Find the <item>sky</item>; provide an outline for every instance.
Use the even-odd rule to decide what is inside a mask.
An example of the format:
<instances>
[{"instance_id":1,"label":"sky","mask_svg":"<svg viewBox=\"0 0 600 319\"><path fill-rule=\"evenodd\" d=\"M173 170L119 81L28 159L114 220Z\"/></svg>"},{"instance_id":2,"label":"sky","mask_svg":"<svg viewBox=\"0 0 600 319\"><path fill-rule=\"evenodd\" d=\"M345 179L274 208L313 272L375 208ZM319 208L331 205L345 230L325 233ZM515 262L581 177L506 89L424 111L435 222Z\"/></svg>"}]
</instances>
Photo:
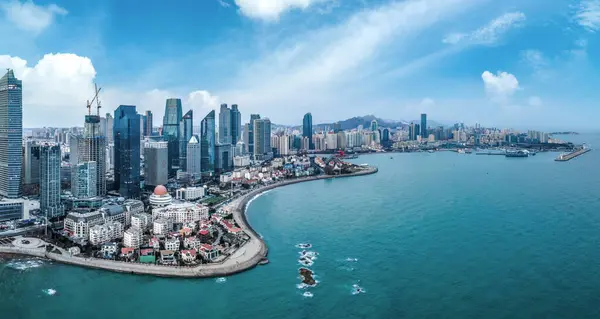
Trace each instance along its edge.
<instances>
[{"instance_id":1,"label":"sky","mask_svg":"<svg viewBox=\"0 0 600 319\"><path fill-rule=\"evenodd\" d=\"M162 122L166 98L182 98L184 113L192 108L195 123L222 103L238 104L245 123L253 112L269 118L276 124L299 125L305 112L312 112L314 123L333 122L351 117L372 114L384 119L415 120L425 111L432 120L448 124L459 122L504 128L563 130L600 130L600 0L193 0L163 1L0 0L0 68L14 68L17 77L23 81L23 127L59 127L82 126L88 100L94 96L94 82L100 87L101 113L113 112L121 104L136 105L139 113L152 110L156 127Z\"/></svg>"}]
</instances>

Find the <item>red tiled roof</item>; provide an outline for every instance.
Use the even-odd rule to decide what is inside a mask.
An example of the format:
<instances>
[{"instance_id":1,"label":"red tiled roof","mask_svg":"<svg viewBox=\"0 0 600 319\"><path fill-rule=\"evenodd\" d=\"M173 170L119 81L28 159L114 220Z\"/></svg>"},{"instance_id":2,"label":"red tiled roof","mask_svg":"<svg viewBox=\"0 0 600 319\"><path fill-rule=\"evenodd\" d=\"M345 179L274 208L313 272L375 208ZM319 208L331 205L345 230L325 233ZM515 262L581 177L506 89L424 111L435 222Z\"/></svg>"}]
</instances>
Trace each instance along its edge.
<instances>
[{"instance_id":1,"label":"red tiled roof","mask_svg":"<svg viewBox=\"0 0 600 319\"><path fill-rule=\"evenodd\" d=\"M208 230L201 230L199 233L202 235L208 235L209 234Z\"/></svg>"},{"instance_id":2,"label":"red tiled roof","mask_svg":"<svg viewBox=\"0 0 600 319\"><path fill-rule=\"evenodd\" d=\"M122 254L128 254L133 253L135 249L133 248L122 248L121 251Z\"/></svg>"},{"instance_id":3,"label":"red tiled roof","mask_svg":"<svg viewBox=\"0 0 600 319\"><path fill-rule=\"evenodd\" d=\"M213 249L213 247L211 245L207 244L202 244L200 249L203 250L209 250L209 251Z\"/></svg>"}]
</instances>

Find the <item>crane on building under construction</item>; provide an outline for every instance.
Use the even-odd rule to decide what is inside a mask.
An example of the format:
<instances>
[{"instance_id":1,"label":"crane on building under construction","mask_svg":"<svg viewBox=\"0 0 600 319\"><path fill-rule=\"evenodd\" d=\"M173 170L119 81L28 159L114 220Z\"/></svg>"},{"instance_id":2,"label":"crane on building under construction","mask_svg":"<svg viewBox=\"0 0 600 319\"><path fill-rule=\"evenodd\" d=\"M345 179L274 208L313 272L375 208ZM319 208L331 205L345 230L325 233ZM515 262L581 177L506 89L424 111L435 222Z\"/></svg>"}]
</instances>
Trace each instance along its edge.
<instances>
[{"instance_id":1,"label":"crane on building under construction","mask_svg":"<svg viewBox=\"0 0 600 319\"><path fill-rule=\"evenodd\" d=\"M98 88L96 83L94 83L95 90L95 94L91 101L89 100L87 101L88 115L91 115L91 108L94 102L95 101L96 101L97 107L97 115L100 116L99 111L100 113L101 104L99 98L99 93L101 89L102 88Z\"/></svg>"}]
</instances>

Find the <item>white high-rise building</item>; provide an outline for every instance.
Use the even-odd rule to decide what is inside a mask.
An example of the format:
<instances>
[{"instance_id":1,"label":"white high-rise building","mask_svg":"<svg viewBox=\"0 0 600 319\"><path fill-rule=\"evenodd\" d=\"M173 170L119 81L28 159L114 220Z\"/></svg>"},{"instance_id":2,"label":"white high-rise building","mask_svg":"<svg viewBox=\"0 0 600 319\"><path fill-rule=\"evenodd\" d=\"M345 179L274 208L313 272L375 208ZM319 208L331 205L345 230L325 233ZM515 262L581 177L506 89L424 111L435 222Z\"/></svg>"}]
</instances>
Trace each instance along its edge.
<instances>
[{"instance_id":1,"label":"white high-rise building","mask_svg":"<svg viewBox=\"0 0 600 319\"><path fill-rule=\"evenodd\" d=\"M326 136L326 149L329 150L335 150L338 148L337 145L337 134L332 133L328 133Z\"/></svg>"},{"instance_id":2,"label":"white high-rise building","mask_svg":"<svg viewBox=\"0 0 600 319\"><path fill-rule=\"evenodd\" d=\"M194 179L197 179L201 177L201 146L198 136L194 135L189 141L187 145L187 172L190 177Z\"/></svg>"},{"instance_id":3,"label":"white high-rise building","mask_svg":"<svg viewBox=\"0 0 600 319\"><path fill-rule=\"evenodd\" d=\"M74 178L72 179L72 183L71 188L73 196L77 198L88 198L98 196L97 189L97 163L93 161L88 162L82 162L76 165L74 170L71 172L75 174Z\"/></svg>"},{"instance_id":4,"label":"white high-rise building","mask_svg":"<svg viewBox=\"0 0 600 319\"><path fill-rule=\"evenodd\" d=\"M137 228L133 227L130 228L124 232L123 237L123 243L125 247L132 248L139 248L142 243L143 235L141 230Z\"/></svg>"}]
</instances>

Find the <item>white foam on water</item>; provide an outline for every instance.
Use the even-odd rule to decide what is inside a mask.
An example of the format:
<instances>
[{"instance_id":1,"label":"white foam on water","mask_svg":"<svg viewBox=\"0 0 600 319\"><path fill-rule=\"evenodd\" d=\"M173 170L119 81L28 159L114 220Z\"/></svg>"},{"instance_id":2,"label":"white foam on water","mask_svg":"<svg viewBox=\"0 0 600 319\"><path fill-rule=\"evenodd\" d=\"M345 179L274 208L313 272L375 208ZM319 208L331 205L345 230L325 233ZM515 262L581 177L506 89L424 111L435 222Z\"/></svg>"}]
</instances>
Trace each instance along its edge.
<instances>
[{"instance_id":1,"label":"white foam on water","mask_svg":"<svg viewBox=\"0 0 600 319\"><path fill-rule=\"evenodd\" d=\"M359 284L354 284L353 287L352 294L355 295L363 293L366 293L366 290L358 285Z\"/></svg>"},{"instance_id":2,"label":"white foam on water","mask_svg":"<svg viewBox=\"0 0 600 319\"><path fill-rule=\"evenodd\" d=\"M14 260L8 263L7 267L17 270L24 271L35 268L41 267L44 263L42 260L34 259L30 259L32 260Z\"/></svg>"},{"instance_id":3,"label":"white foam on water","mask_svg":"<svg viewBox=\"0 0 600 319\"><path fill-rule=\"evenodd\" d=\"M304 297L311 298L313 297L313 294L311 292L307 291L306 290L303 294Z\"/></svg>"},{"instance_id":4,"label":"white foam on water","mask_svg":"<svg viewBox=\"0 0 600 319\"><path fill-rule=\"evenodd\" d=\"M46 294L51 296L56 294L57 291L53 289L49 288L50 289L45 289L43 290Z\"/></svg>"},{"instance_id":5,"label":"white foam on water","mask_svg":"<svg viewBox=\"0 0 600 319\"><path fill-rule=\"evenodd\" d=\"M310 287L310 286L304 283L301 283L296 285L297 289L305 289L309 287Z\"/></svg>"},{"instance_id":6,"label":"white foam on water","mask_svg":"<svg viewBox=\"0 0 600 319\"><path fill-rule=\"evenodd\" d=\"M345 259L345 261L350 262L358 262L358 258L353 258L349 257Z\"/></svg>"},{"instance_id":7,"label":"white foam on water","mask_svg":"<svg viewBox=\"0 0 600 319\"><path fill-rule=\"evenodd\" d=\"M219 277L221 278L217 278L216 281L215 279L216 283L224 283L228 280L224 277Z\"/></svg>"}]
</instances>

